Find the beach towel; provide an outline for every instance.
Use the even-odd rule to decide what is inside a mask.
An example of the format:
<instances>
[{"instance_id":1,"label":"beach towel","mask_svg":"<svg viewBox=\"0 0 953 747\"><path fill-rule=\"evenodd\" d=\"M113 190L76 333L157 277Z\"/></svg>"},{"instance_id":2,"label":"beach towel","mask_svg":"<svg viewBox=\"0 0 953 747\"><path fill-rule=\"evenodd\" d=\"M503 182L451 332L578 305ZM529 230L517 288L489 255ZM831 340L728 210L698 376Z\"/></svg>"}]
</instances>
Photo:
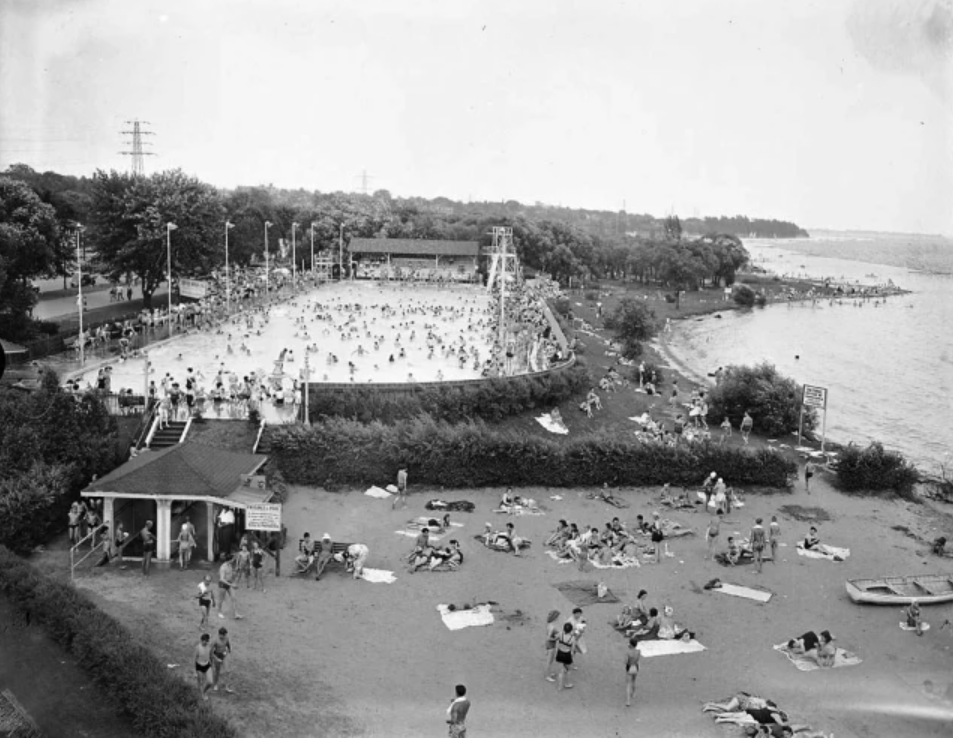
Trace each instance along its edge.
<instances>
[{"instance_id":1,"label":"beach towel","mask_svg":"<svg viewBox=\"0 0 953 747\"><path fill-rule=\"evenodd\" d=\"M494 509L493 513L503 513L515 516L543 516L547 513L542 509L538 507L523 506L519 505L513 505L515 506L505 507Z\"/></svg>"},{"instance_id":2,"label":"beach towel","mask_svg":"<svg viewBox=\"0 0 953 747\"><path fill-rule=\"evenodd\" d=\"M850 556L850 550L845 548L839 548L824 544L818 546L824 551L807 550L799 543L796 548L799 555L814 559L827 559L833 561L844 561Z\"/></svg>"},{"instance_id":3,"label":"beach towel","mask_svg":"<svg viewBox=\"0 0 953 747\"><path fill-rule=\"evenodd\" d=\"M900 628L905 631L914 631L917 629L913 626L909 626L906 622L902 621L899 624ZM921 631L929 631L930 627L929 623L925 622L921 622Z\"/></svg>"},{"instance_id":4,"label":"beach towel","mask_svg":"<svg viewBox=\"0 0 953 747\"><path fill-rule=\"evenodd\" d=\"M545 553L560 564L567 564L575 562L570 558L560 558L554 550L549 550Z\"/></svg>"},{"instance_id":5,"label":"beach towel","mask_svg":"<svg viewBox=\"0 0 953 747\"><path fill-rule=\"evenodd\" d=\"M433 511L456 512L473 512L475 509L475 503L468 501L460 501L446 502L438 500L430 500L425 505L425 509Z\"/></svg>"},{"instance_id":6,"label":"beach towel","mask_svg":"<svg viewBox=\"0 0 953 747\"><path fill-rule=\"evenodd\" d=\"M773 647L777 651L785 655L795 666L799 671L813 671L826 668L819 665L815 657L809 654L798 653L788 650L786 641ZM862 663L862 660L853 653L841 648L836 648L833 668L852 666Z\"/></svg>"},{"instance_id":7,"label":"beach towel","mask_svg":"<svg viewBox=\"0 0 953 747\"><path fill-rule=\"evenodd\" d=\"M714 590L729 595L753 600L759 602L769 602L774 593L770 592L731 584L721 584L721 586L714 588Z\"/></svg>"},{"instance_id":8,"label":"beach towel","mask_svg":"<svg viewBox=\"0 0 953 747\"><path fill-rule=\"evenodd\" d=\"M491 550L503 552L513 552L511 546L507 543L503 541L498 541L490 545L486 545L485 540L483 535L475 535L474 539L479 541L480 545ZM530 540L520 537L520 550L522 552L530 548L532 544Z\"/></svg>"},{"instance_id":9,"label":"beach towel","mask_svg":"<svg viewBox=\"0 0 953 747\"><path fill-rule=\"evenodd\" d=\"M701 652L707 649L698 641L693 639L687 642L679 640L648 640L640 641L638 648L644 658L652 657Z\"/></svg>"},{"instance_id":10,"label":"beach towel","mask_svg":"<svg viewBox=\"0 0 953 747\"><path fill-rule=\"evenodd\" d=\"M617 603L621 600L612 593L609 589L605 596L600 598L597 592L597 583L592 581L565 581L552 585L557 589L571 602L575 605L581 607L599 603Z\"/></svg>"},{"instance_id":11,"label":"beach towel","mask_svg":"<svg viewBox=\"0 0 953 747\"><path fill-rule=\"evenodd\" d=\"M455 631L468 627L486 626L494 623L494 617L489 604L481 604L469 610L460 610L450 611L448 605L442 604L436 606L441 615L442 620L449 630Z\"/></svg>"},{"instance_id":12,"label":"beach towel","mask_svg":"<svg viewBox=\"0 0 953 747\"><path fill-rule=\"evenodd\" d=\"M460 523L450 522L450 527L444 527L441 521L435 517L432 518L438 522L438 526L429 525L428 521L433 517L420 517L420 518L408 521L406 527L395 531L395 533L412 538L417 538L424 527L428 528L429 534L433 537L445 537L464 525Z\"/></svg>"},{"instance_id":13,"label":"beach towel","mask_svg":"<svg viewBox=\"0 0 953 747\"><path fill-rule=\"evenodd\" d=\"M399 492L399 488L395 485L391 484L389 484L386 488L387 491L392 494L396 494Z\"/></svg>"},{"instance_id":14,"label":"beach towel","mask_svg":"<svg viewBox=\"0 0 953 747\"><path fill-rule=\"evenodd\" d=\"M382 499L385 498L390 498L392 495L385 490L376 486L373 486L363 493L370 497Z\"/></svg>"},{"instance_id":15,"label":"beach towel","mask_svg":"<svg viewBox=\"0 0 953 747\"><path fill-rule=\"evenodd\" d=\"M742 566L751 565L755 562L753 557L748 555L744 555L736 562L734 567L738 567ZM726 552L720 552L715 554L715 560L721 565L727 567L732 567L728 561ZM773 562L773 558L767 557L763 557L763 562Z\"/></svg>"},{"instance_id":16,"label":"beach towel","mask_svg":"<svg viewBox=\"0 0 953 747\"><path fill-rule=\"evenodd\" d=\"M538 423L548 431L554 433L562 435L569 435L569 430L562 418L557 408L550 413L546 413L541 416L534 418Z\"/></svg>"},{"instance_id":17,"label":"beach towel","mask_svg":"<svg viewBox=\"0 0 953 747\"><path fill-rule=\"evenodd\" d=\"M362 569L360 579L374 583L393 583L397 580L395 574L391 571L367 568L366 567Z\"/></svg>"}]
</instances>

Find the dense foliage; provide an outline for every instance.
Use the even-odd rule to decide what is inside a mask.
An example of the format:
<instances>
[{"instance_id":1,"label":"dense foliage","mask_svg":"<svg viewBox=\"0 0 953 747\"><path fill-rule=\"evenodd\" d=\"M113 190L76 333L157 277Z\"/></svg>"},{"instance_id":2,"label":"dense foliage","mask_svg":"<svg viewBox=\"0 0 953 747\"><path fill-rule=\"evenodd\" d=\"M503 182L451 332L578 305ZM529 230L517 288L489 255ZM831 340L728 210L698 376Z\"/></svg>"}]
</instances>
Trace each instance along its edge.
<instances>
[{"instance_id":1,"label":"dense foliage","mask_svg":"<svg viewBox=\"0 0 953 747\"><path fill-rule=\"evenodd\" d=\"M237 736L226 720L212 713L209 706L202 704L191 678L186 679L170 674L168 667L114 619L72 587L45 575L0 546L0 588L29 623L41 625L51 638L74 656L109 701L119 706L130 719L137 734L143 737L183 737L200 738Z\"/></svg>"},{"instance_id":2,"label":"dense foliage","mask_svg":"<svg viewBox=\"0 0 953 747\"><path fill-rule=\"evenodd\" d=\"M28 552L64 527L69 505L94 475L103 475L119 464L122 459L115 421L96 397L88 394L78 400L59 389L55 374L47 370L40 389L32 393L0 387L0 498L0 542L18 552Z\"/></svg>"},{"instance_id":3,"label":"dense foliage","mask_svg":"<svg viewBox=\"0 0 953 747\"><path fill-rule=\"evenodd\" d=\"M875 441L865 448L851 444L839 453L835 469L837 487L846 491L893 490L902 495L908 495L920 478L918 470L907 462L903 455L897 452L886 451L881 443Z\"/></svg>"},{"instance_id":4,"label":"dense foliage","mask_svg":"<svg viewBox=\"0 0 953 747\"><path fill-rule=\"evenodd\" d=\"M742 450L714 445L675 449L658 445L643 445L628 436L597 433L577 438L558 440L493 428L479 422L450 424L425 416L390 427L378 422L366 424L344 419L329 419L310 426L284 425L272 429L272 454L284 476L293 484L316 486L390 484L400 466L407 466L412 482L449 488L509 485L582 486L604 483L634 486L663 484L698 485L710 471L717 471L729 484L785 487L793 481L797 467L777 452Z\"/></svg>"},{"instance_id":5,"label":"dense foliage","mask_svg":"<svg viewBox=\"0 0 953 747\"><path fill-rule=\"evenodd\" d=\"M753 288L745 284L738 283L733 286L732 293L732 298L737 305L748 308L752 308L755 303L756 294Z\"/></svg>"},{"instance_id":6,"label":"dense foliage","mask_svg":"<svg viewBox=\"0 0 953 747\"><path fill-rule=\"evenodd\" d=\"M614 332L615 341L621 344L623 355L628 358L634 358L642 355L643 343L655 334L657 326L655 312L648 306L644 300L631 297L624 297L605 317L605 327Z\"/></svg>"},{"instance_id":7,"label":"dense foliage","mask_svg":"<svg viewBox=\"0 0 953 747\"><path fill-rule=\"evenodd\" d=\"M772 364L764 362L754 366L728 366L724 370L718 384L709 392L709 423L718 423L727 415L734 426L739 427L746 411L750 413L755 431L772 438L784 436L797 432L801 410L801 388L793 379L782 376ZM803 433L810 433L817 426L817 414L813 408L804 408Z\"/></svg>"},{"instance_id":8,"label":"dense foliage","mask_svg":"<svg viewBox=\"0 0 953 747\"><path fill-rule=\"evenodd\" d=\"M313 420L328 417L355 418L362 422L380 421L390 423L424 414L451 422L477 417L489 421L497 421L529 410L556 406L572 396L586 391L592 384L588 370L583 364L576 363L568 367L556 369L537 376L483 379L459 384L447 383L440 386L418 386L409 391L394 392L386 387L346 387L312 386L309 395L309 411Z\"/></svg>"}]
</instances>

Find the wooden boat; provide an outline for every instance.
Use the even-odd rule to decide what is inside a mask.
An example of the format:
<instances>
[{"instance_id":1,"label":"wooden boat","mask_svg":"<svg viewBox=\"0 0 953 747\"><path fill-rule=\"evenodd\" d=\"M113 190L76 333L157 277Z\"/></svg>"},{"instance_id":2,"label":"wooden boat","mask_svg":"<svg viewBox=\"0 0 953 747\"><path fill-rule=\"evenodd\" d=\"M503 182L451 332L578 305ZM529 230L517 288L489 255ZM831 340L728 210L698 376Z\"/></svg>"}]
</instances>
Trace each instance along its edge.
<instances>
[{"instance_id":1,"label":"wooden boat","mask_svg":"<svg viewBox=\"0 0 953 747\"><path fill-rule=\"evenodd\" d=\"M856 579L846 581L846 589L852 600L857 603L888 605L907 605L917 600L921 605L942 603L953 601L953 574L937 574L896 577L886 577L875 579Z\"/></svg>"}]
</instances>

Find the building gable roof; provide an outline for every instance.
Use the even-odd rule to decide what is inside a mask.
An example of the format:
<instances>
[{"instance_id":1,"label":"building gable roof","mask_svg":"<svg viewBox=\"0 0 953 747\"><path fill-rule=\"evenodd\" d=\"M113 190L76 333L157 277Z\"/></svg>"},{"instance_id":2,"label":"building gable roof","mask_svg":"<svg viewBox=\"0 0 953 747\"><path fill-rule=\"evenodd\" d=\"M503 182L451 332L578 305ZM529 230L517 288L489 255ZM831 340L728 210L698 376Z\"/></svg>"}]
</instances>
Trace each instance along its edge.
<instances>
[{"instance_id":1,"label":"building gable roof","mask_svg":"<svg viewBox=\"0 0 953 747\"><path fill-rule=\"evenodd\" d=\"M168 495L181 496L228 497L241 486L241 475L253 473L267 460L266 456L225 451L205 445L186 441L164 450L143 453L88 486L82 493L87 496L102 493L119 493L127 495Z\"/></svg>"},{"instance_id":2,"label":"building gable roof","mask_svg":"<svg viewBox=\"0 0 953 747\"><path fill-rule=\"evenodd\" d=\"M353 238L348 246L348 251L352 253L369 254L411 254L476 257L479 253L479 242L473 241L430 240L418 239L381 239Z\"/></svg>"}]
</instances>

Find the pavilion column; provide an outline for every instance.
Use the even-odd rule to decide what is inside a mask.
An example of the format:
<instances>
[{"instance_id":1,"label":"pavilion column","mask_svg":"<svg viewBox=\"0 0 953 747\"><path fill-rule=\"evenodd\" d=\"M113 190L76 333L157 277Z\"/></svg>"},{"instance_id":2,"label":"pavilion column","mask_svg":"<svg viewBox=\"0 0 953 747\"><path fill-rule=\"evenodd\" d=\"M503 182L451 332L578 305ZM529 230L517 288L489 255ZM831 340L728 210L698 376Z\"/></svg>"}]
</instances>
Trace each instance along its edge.
<instances>
[{"instance_id":1,"label":"pavilion column","mask_svg":"<svg viewBox=\"0 0 953 747\"><path fill-rule=\"evenodd\" d=\"M156 498L157 508L157 517L156 538L157 546L156 561L169 561L171 554L171 499Z\"/></svg>"},{"instance_id":2,"label":"pavilion column","mask_svg":"<svg viewBox=\"0 0 953 747\"><path fill-rule=\"evenodd\" d=\"M207 560L214 563L215 557L214 547L216 526L215 528L214 505L210 502L206 502L207 516L207 540L208 544L207 553Z\"/></svg>"},{"instance_id":3,"label":"pavilion column","mask_svg":"<svg viewBox=\"0 0 953 747\"><path fill-rule=\"evenodd\" d=\"M110 497L105 497L103 500L103 514L102 518L103 522L109 524L111 536L115 536L114 507L114 498Z\"/></svg>"}]
</instances>

